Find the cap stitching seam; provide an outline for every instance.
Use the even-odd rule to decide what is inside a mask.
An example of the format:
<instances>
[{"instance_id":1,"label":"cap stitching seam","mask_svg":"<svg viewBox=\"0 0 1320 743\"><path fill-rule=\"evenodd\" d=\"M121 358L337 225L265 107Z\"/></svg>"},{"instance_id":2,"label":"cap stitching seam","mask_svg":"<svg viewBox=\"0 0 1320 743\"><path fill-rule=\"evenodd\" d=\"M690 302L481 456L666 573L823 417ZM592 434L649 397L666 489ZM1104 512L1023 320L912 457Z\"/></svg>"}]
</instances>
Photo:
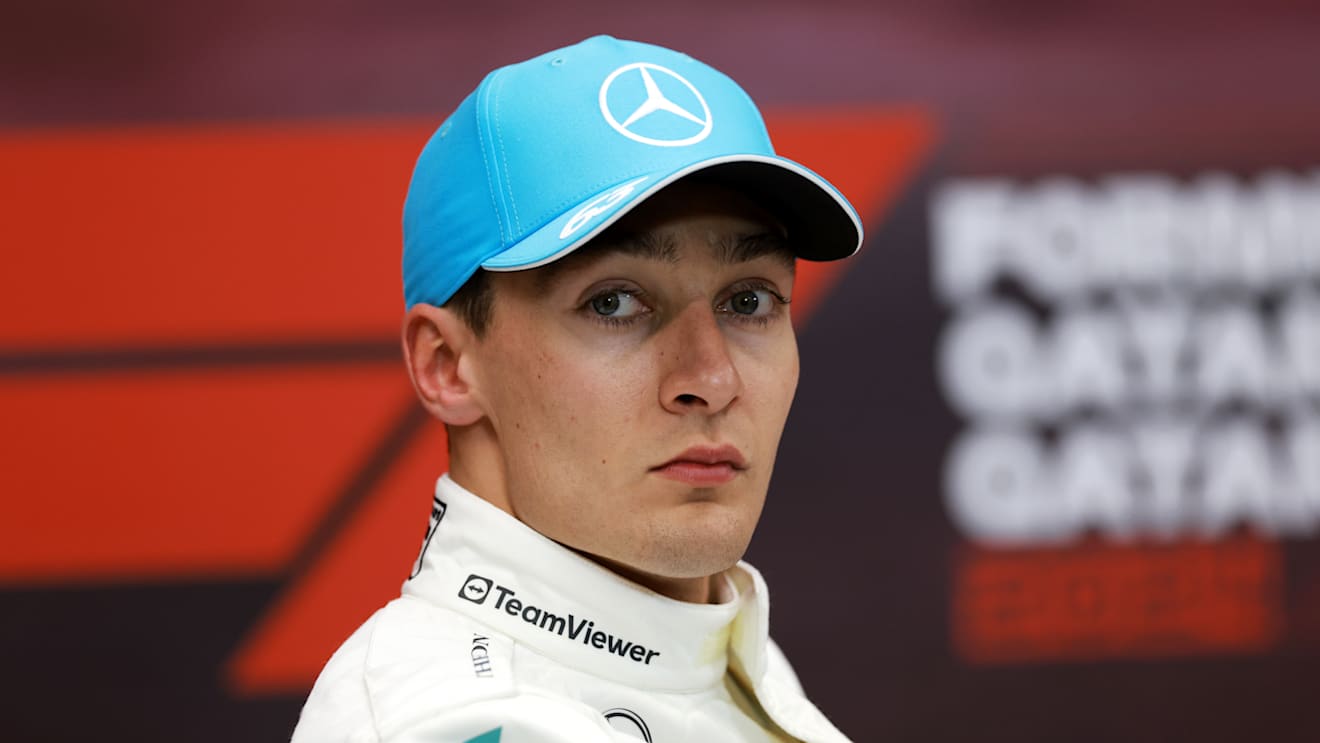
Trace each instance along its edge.
<instances>
[{"instance_id":1,"label":"cap stitching seam","mask_svg":"<svg viewBox=\"0 0 1320 743\"><path fill-rule=\"evenodd\" d=\"M508 242L505 232L504 222L500 213L500 207L495 188L491 178L491 166L487 151L487 137L484 124L480 115L483 105L476 105L474 113L477 118L477 130L481 154L486 172L486 179L492 206L494 211L502 245ZM498 70L491 82L492 88L498 79ZM484 96L489 97L491 92L487 91Z\"/></svg>"},{"instance_id":2,"label":"cap stitching seam","mask_svg":"<svg viewBox=\"0 0 1320 743\"><path fill-rule=\"evenodd\" d=\"M508 162L502 132L496 130L495 135L499 148L501 164L504 172L504 189L506 193L512 214L511 234L521 232L521 225L516 202L513 195L512 180L509 173ZM494 105L493 116L497 122L499 119L499 109L501 101L501 97L496 97Z\"/></svg>"}]
</instances>

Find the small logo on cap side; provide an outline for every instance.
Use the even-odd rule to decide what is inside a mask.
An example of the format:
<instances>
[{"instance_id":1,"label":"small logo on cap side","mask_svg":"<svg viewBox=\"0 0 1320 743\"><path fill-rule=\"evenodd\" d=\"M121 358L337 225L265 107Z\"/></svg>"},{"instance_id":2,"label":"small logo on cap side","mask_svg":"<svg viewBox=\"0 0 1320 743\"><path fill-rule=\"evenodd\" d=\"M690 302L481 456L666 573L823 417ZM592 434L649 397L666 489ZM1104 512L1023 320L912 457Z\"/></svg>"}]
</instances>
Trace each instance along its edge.
<instances>
[{"instance_id":1,"label":"small logo on cap side","mask_svg":"<svg viewBox=\"0 0 1320 743\"><path fill-rule=\"evenodd\" d=\"M648 145L673 147L691 145L702 141L710 134L713 122L710 109L702 93L685 78L669 69L652 63L639 62L623 66L610 73L603 82L599 94L600 109L605 120L616 131L632 140ZM639 133L638 128L643 121L650 121L654 117L670 117L672 126L665 129L675 131L675 136L662 137ZM621 107L622 120L617 117L611 103L611 93L622 90L629 93L644 93L644 100L635 107ZM684 99L691 98L701 107L699 111L693 106L683 107L663 91L682 94L682 87L686 88L690 95L682 95Z\"/></svg>"},{"instance_id":2,"label":"small logo on cap side","mask_svg":"<svg viewBox=\"0 0 1320 743\"><path fill-rule=\"evenodd\" d=\"M594 199L583 207L569 219L559 233L559 239L566 239L578 231L596 217L609 211L634 192L639 184L646 180L645 176L622 185Z\"/></svg>"}]
</instances>

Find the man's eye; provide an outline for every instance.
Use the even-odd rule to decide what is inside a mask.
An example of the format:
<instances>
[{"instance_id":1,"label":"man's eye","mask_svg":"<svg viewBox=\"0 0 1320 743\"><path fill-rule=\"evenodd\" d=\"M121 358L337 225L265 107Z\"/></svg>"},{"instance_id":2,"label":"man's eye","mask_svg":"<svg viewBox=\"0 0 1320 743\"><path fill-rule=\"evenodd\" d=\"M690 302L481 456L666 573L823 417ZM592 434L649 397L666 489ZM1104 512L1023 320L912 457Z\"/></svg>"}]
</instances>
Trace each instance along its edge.
<instances>
[{"instance_id":1,"label":"man's eye","mask_svg":"<svg viewBox=\"0 0 1320 743\"><path fill-rule=\"evenodd\" d=\"M730 300L730 309L737 314L751 315L755 314L761 302L757 291L743 291L733 295Z\"/></svg>"},{"instance_id":2,"label":"man's eye","mask_svg":"<svg viewBox=\"0 0 1320 743\"><path fill-rule=\"evenodd\" d=\"M619 294L615 293L597 295L591 299L591 306L599 315L613 315L618 311L620 304Z\"/></svg>"},{"instance_id":3,"label":"man's eye","mask_svg":"<svg viewBox=\"0 0 1320 743\"><path fill-rule=\"evenodd\" d=\"M590 307L598 316L616 318L628 318L640 314L644 309L642 303L631 293L619 290L611 290L596 295L589 300Z\"/></svg>"},{"instance_id":4,"label":"man's eye","mask_svg":"<svg viewBox=\"0 0 1320 743\"><path fill-rule=\"evenodd\" d=\"M763 316L772 311L778 298L768 289L748 289L739 291L730 296L721 308L725 311L745 316Z\"/></svg>"}]
</instances>

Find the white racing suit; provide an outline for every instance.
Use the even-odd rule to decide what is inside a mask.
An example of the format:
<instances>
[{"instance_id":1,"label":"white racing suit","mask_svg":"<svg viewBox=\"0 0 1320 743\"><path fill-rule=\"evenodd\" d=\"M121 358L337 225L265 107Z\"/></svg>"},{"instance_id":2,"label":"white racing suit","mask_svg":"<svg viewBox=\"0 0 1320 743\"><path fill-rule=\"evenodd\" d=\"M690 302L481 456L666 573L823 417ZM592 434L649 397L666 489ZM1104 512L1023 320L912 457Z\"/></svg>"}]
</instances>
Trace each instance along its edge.
<instances>
[{"instance_id":1,"label":"white racing suit","mask_svg":"<svg viewBox=\"0 0 1320 743\"><path fill-rule=\"evenodd\" d=\"M763 741L847 742L845 737L806 699L790 666L768 635L768 604L764 580L750 565L741 564L723 574L726 602L719 604L692 604L669 599L633 583L559 545L444 477L438 483L426 542L400 597L380 609L339 648L322 672L303 709L292 743L575 743Z\"/></svg>"}]
</instances>

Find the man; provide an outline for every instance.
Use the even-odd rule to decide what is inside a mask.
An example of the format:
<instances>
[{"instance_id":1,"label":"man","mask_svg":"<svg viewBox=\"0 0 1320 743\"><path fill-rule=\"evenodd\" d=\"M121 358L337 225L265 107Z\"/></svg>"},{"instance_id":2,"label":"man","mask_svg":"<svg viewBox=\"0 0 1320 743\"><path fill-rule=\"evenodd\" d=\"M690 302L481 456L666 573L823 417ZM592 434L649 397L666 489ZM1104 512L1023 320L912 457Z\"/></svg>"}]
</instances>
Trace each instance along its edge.
<instances>
[{"instance_id":1,"label":"man","mask_svg":"<svg viewBox=\"0 0 1320 743\"><path fill-rule=\"evenodd\" d=\"M805 698L787 661L769 639L766 587L754 568L739 562L758 520L799 370L789 312L795 257L828 261L856 252L863 234L855 211L833 187L803 167L775 156L752 100L728 77L684 55L649 45L599 37L491 73L437 131L419 157L404 212L405 357L422 404L449 429L450 472L438 481L426 542L400 597L375 614L335 653L310 694L294 742L551 741L839 741L845 739Z\"/></svg>"}]
</instances>

